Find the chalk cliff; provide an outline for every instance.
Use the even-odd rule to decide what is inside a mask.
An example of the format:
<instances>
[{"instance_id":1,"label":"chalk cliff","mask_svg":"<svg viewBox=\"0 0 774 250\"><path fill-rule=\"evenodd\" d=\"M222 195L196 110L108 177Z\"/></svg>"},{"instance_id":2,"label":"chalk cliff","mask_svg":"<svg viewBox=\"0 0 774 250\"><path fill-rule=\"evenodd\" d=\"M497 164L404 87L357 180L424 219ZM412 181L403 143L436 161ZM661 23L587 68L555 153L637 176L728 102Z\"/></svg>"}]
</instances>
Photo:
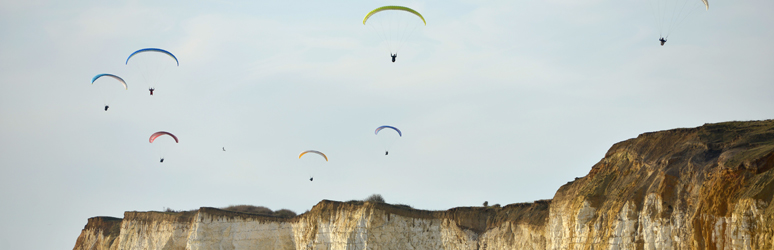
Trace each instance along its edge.
<instances>
[{"instance_id":1,"label":"chalk cliff","mask_svg":"<svg viewBox=\"0 0 774 250\"><path fill-rule=\"evenodd\" d=\"M649 133L615 144L587 175L560 187L553 199L494 207L461 207L443 211L427 211L381 203L321 201L308 212L292 218L285 218L234 212L204 207L194 211L175 213L151 212L126 212L123 219L104 217L90 218L73 249L354 249L774 249L774 206L770 206L774 192L774 120L763 121L708 124L697 128L669 130Z\"/></svg>"}]
</instances>

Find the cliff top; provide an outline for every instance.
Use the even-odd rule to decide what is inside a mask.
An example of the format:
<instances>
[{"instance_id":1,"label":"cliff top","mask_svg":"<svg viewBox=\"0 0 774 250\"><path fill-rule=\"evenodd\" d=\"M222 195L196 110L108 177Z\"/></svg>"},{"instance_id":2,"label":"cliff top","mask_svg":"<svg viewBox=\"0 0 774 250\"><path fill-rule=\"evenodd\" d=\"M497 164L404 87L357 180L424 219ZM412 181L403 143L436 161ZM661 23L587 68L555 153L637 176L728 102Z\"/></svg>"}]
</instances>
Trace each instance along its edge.
<instances>
[{"instance_id":1,"label":"cliff top","mask_svg":"<svg viewBox=\"0 0 774 250\"><path fill-rule=\"evenodd\" d=\"M483 233L488 228L496 226L507 221L517 223L526 223L537 226L542 226L548 217L548 210L551 200L541 200L531 203L520 203L510 204L503 207L498 206L478 207L458 207L443 211L435 211L416 209L403 205L395 205L386 203L355 201L342 202L329 200L323 200L317 204L309 211L294 217L286 217L230 211L211 207L202 207L197 210L177 212L163 212L151 211L147 212L129 211L124 213L124 219L135 221L171 221L187 223L195 219L196 215L200 213L216 218L230 220L249 220L269 222L290 222L312 218L329 218L341 210L373 209L396 215L413 218L442 219L453 219L461 227ZM122 219L112 218L119 221ZM103 217L96 217L91 219Z\"/></svg>"}]
</instances>

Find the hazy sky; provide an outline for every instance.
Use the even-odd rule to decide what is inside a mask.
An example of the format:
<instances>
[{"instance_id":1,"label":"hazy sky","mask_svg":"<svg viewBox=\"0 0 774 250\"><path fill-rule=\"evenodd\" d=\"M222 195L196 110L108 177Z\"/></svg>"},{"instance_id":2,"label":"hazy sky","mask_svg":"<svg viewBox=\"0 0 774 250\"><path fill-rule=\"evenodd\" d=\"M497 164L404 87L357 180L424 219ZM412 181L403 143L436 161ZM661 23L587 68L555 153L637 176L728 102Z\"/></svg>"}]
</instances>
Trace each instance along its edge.
<instances>
[{"instance_id":1,"label":"hazy sky","mask_svg":"<svg viewBox=\"0 0 774 250\"><path fill-rule=\"evenodd\" d=\"M479 206L484 202L505 204L551 198L560 186L587 173L612 144L647 132L724 121L774 119L774 28L774 1L759 0L710 2L710 11L700 10L689 17L661 48L652 13L643 0L419 1L26 1L0 0L0 213L6 216L0 224L0 249L70 249L90 216L123 217L123 211L180 210L248 204L305 212L322 199L345 201L379 193L390 203L404 203L420 209L443 210L459 206ZM396 63L392 63L377 34L361 23L367 11L383 5L404 5L420 11L427 21L402 49ZM149 47L168 49L178 57L181 66L170 68L152 97L134 68L123 64L132 51ZM104 112L101 93L89 80L100 72L121 75L129 85ZM180 143L171 147L162 165L147 138L161 129L178 135ZM386 157L374 129L381 125L393 125L404 131ZM298 160L298 153L312 148L328 154L329 162ZM304 168L317 167L313 183Z\"/></svg>"}]
</instances>

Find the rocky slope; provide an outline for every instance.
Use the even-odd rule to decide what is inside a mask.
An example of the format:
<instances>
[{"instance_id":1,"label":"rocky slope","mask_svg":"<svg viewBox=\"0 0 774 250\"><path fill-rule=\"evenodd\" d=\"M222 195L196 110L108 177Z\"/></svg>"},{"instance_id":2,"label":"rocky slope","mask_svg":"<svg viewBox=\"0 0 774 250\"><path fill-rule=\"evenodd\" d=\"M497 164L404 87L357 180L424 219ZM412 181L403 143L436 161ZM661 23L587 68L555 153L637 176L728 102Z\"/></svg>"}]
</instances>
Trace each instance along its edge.
<instances>
[{"instance_id":1,"label":"rocky slope","mask_svg":"<svg viewBox=\"0 0 774 250\"><path fill-rule=\"evenodd\" d=\"M594 165L588 175L561 186L553 199L498 207L463 207L442 211L426 211L379 203L322 201L308 212L293 218L283 218L225 211L206 207L195 211L176 213L148 212L126 212L123 219L104 217L90 218L73 249L389 249L774 249L774 206L770 206L774 193L774 120L763 121L708 124L697 128L672 130L649 133L615 144L600 162Z\"/></svg>"}]
</instances>

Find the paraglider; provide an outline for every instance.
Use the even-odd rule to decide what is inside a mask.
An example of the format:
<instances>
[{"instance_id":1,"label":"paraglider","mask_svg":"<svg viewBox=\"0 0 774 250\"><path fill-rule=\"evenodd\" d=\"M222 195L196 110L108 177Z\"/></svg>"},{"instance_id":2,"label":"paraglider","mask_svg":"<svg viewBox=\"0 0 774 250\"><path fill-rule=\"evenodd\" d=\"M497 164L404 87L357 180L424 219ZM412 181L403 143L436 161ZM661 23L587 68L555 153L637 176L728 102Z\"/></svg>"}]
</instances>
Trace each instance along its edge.
<instances>
[{"instance_id":1,"label":"paraglider","mask_svg":"<svg viewBox=\"0 0 774 250\"><path fill-rule=\"evenodd\" d=\"M171 66L170 58L174 60L176 66L179 66L179 62L176 56L167 50L156 48L144 48L146 49L141 49L134 52L127 58L125 64L129 66L131 58L133 68L134 66L141 76L142 74L142 78L149 86L149 90L151 97L154 93L155 87L158 82L162 81L168 67Z\"/></svg>"},{"instance_id":2,"label":"paraglider","mask_svg":"<svg viewBox=\"0 0 774 250\"><path fill-rule=\"evenodd\" d=\"M385 129L389 129L392 130L397 133L397 137L395 137L395 133L391 133L390 135L384 135L380 137L384 138L382 140L385 150L385 155L388 155L389 153L388 151L397 138L402 137L402 133L398 128L391 126L384 125L384 126L377 127L375 131L375 135L379 135L379 132Z\"/></svg>"},{"instance_id":3,"label":"paraglider","mask_svg":"<svg viewBox=\"0 0 774 250\"><path fill-rule=\"evenodd\" d=\"M671 33L675 30L694 12L699 8L703 6L707 11L709 7L708 0L647 0L655 22L660 34L660 38L659 40L663 47Z\"/></svg>"},{"instance_id":4,"label":"paraglider","mask_svg":"<svg viewBox=\"0 0 774 250\"><path fill-rule=\"evenodd\" d=\"M422 24L427 25L424 17L418 12L410 8L402 6L383 6L370 11L363 20L363 24L372 27L379 35L382 39L390 53L393 64L396 60L397 54L403 45L411 36L416 29Z\"/></svg>"},{"instance_id":5,"label":"paraglider","mask_svg":"<svg viewBox=\"0 0 774 250\"><path fill-rule=\"evenodd\" d=\"M103 97L104 105L104 109L106 112L109 108L109 104L112 100L117 91L121 90L112 85L108 86L105 84L99 84ZM122 84L124 90L129 89L126 83L121 77L111 74L99 74L92 78L92 86L98 79L105 79L110 78L115 80Z\"/></svg>"},{"instance_id":6,"label":"paraglider","mask_svg":"<svg viewBox=\"0 0 774 250\"><path fill-rule=\"evenodd\" d=\"M179 141L177 137L171 133L164 131L154 132L150 137L149 140L150 143L154 143L158 138L165 135L170 137L175 140L175 144L179 143ZM163 147L158 149L160 156L160 163L164 163L164 155L166 151L166 147Z\"/></svg>"},{"instance_id":7,"label":"paraglider","mask_svg":"<svg viewBox=\"0 0 774 250\"><path fill-rule=\"evenodd\" d=\"M300 159L301 159L301 157L309 153L319 155L324 158L327 163L328 159L326 155L319 151L313 150L308 150L303 152L297 157ZM314 169L315 168L311 168L310 171L310 181L313 181Z\"/></svg>"},{"instance_id":8,"label":"paraglider","mask_svg":"<svg viewBox=\"0 0 774 250\"><path fill-rule=\"evenodd\" d=\"M223 151L225 152L225 150L226 152L225 147L223 147L222 150Z\"/></svg>"}]
</instances>

